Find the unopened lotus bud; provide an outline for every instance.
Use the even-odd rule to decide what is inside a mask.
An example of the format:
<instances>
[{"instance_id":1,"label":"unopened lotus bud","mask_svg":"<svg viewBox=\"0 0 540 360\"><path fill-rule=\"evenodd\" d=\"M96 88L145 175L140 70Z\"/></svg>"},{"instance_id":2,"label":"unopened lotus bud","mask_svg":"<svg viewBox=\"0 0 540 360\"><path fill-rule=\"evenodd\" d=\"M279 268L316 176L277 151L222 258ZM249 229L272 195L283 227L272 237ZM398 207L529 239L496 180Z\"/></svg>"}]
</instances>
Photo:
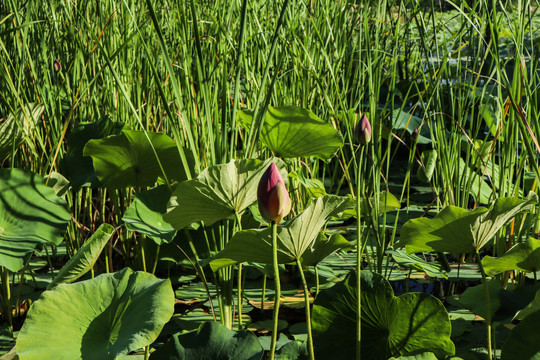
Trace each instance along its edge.
<instances>
[{"instance_id":1,"label":"unopened lotus bud","mask_svg":"<svg viewBox=\"0 0 540 360\"><path fill-rule=\"evenodd\" d=\"M267 221L279 224L284 217L290 212L291 206L291 201L282 177L276 165L273 162L264 173L259 183L257 193L259 210L263 218Z\"/></svg>"},{"instance_id":2,"label":"unopened lotus bud","mask_svg":"<svg viewBox=\"0 0 540 360\"><path fill-rule=\"evenodd\" d=\"M371 125L366 115L364 113L357 126L357 135L359 143L363 145L367 145L370 141L371 140L372 132Z\"/></svg>"},{"instance_id":3,"label":"unopened lotus bud","mask_svg":"<svg viewBox=\"0 0 540 360\"><path fill-rule=\"evenodd\" d=\"M411 139L414 143L417 140L418 136L418 129L415 129L411 135Z\"/></svg>"},{"instance_id":4,"label":"unopened lotus bud","mask_svg":"<svg viewBox=\"0 0 540 360\"><path fill-rule=\"evenodd\" d=\"M57 59L56 58L53 64L54 70L57 72L61 70L62 68L60 61Z\"/></svg>"}]
</instances>

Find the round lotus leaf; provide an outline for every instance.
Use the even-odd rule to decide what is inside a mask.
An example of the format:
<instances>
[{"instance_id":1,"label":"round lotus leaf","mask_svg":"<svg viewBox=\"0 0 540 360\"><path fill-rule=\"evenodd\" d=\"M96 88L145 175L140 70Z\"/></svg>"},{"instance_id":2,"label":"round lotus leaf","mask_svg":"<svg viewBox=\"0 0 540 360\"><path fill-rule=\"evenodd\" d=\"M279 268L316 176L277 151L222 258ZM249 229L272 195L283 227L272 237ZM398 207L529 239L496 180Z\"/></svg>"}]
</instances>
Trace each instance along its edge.
<instances>
[{"instance_id":1,"label":"round lotus leaf","mask_svg":"<svg viewBox=\"0 0 540 360\"><path fill-rule=\"evenodd\" d=\"M62 240L70 219L70 215L66 201L58 196L52 188L46 185L43 179L39 175L19 169L0 169L0 265L5 267L12 271L18 271L24 266L24 262L33 252L37 246L47 243L58 245Z\"/></svg>"},{"instance_id":2,"label":"round lotus leaf","mask_svg":"<svg viewBox=\"0 0 540 360\"><path fill-rule=\"evenodd\" d=\"M340 147L343 146L343 139L341 134L330 124L316 116L313 112L296 106L289 106L275 107L269 106L263 118L264 123L261 132L261 138L264 144L275 153L277 157L290 158L314 156L326 161L333 157ZM238 116L240 124L247 129L251 128L253 120L253 113L248 111L239 111Z\"/></svg>"},{"instance_id":3,"label":"round lotus leaf","mask_svg":"<svg viewBox=\"0 0 540 360\"><path fill-rule=\"evenodd\" d=\"M447 311L439 300L430 295L422 293L407 293L396 298L388 281L381 275L367 271L361 271L361 307L362 311L361 348L363 358L375 360L385 360L391 357L420 352L432 352L441 357L454 354L454 345L450 339L451 325ZM355 349L356 331L357 304L356 287L356 274L352 272L341 282L329 289L321 291L314 302L312 322L316 358L350 359L355 357ZM338 353L335 349L341 349Z\"/></svg>"},{"instance_id":4,"label":"round lotus leaf","mask_svg":"<svg viewBox=\"0 0 540 360\"><path fill-rule=\"evenodd\" d=\"M162 280L149 273L141 272L134 272L128 267L116 273L102 275L93 279L72 284L60 284L53 290L44 292L39 300L32 305L17 340L17 352L21 360L40 360L44 358L61 360L66 359L111 360L152 343L157 337L165 324L171 317L174 311L174 293L169 280Z\"/></svg>"}]
</instances>

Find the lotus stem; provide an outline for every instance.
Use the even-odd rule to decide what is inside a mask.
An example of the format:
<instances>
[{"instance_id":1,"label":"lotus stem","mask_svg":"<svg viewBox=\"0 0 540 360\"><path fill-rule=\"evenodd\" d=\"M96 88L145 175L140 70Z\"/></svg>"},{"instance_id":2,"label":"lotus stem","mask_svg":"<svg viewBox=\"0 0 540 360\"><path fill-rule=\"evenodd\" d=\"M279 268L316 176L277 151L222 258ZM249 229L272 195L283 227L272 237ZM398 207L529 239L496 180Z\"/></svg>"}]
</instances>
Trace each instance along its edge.
<instances>
[{"instance_id":1,"label":"lotus stem","mask_svg":"<svg viewBox=\"0 0 540 360\"><path fill-rule=\"evenodd\" d=\"M486 309L487 313L486 315L487 333L487 340L488 356L489 360L493 359L492 339L491 328L491 321L492 323L491 314L491 309L489 289L488 287L486 275L484 270L478 250L476 250L475 254L481 274L485 292Z\"/></svg>"},{"instance_id":2,"label":"lotus stem","mask_svg":"<svg viewBox=\"0 0 540 360\"><path fill-rule=\"evenodd\" d=\"M300 259L297 259L296 262L301 278L303 286L304 293L305 309L306 321L307 335L308 345L308 349L310 360L315 360L312 334L311 323L310 308L309 291L305 277Z\"/></svg>"},{"instance_id":3,"label":"lotus stem","mask_svg":"<svg viewBox=\"0 0 540 360\"><path fill-rule=\"evenodd\" d=\"M11 330L13 330L12 314L11 295L9 277L9 270L5 267L1 267L2 291L2 297L5 316Z\"/></svg>"},{"instance_id":4,"label":"lotus stem","mask_svg":"<svg viewBox=\"0 0 540 360\"><path fill-rule=\"evenodd\" d=\"M362 249L363 251L362 240L361 215L361 202L362 174L361 176L362 168L362 164L365 147L362 147L361 153L358 161L358 165L356 171L357 192L356 195L357 219L357 280L357 319L357 326L356 330L357 334L356 341L356 359L361 360L361 279L362 257Z\"/></svg>"},{"instance_id":5,"label":"lotus stem","mask_svg":"<svg viewBox=\"0 0 540 360\"><path fill-rule=\"evenodd\" d=\"M273 266L274 272L275 290L275 294L273 314L273 326L269 359L272 360L274 359L276 347L278 328L279 313L280 299L281 294L279 274L279 267L277 255L277 226L276 222L272 221L271 225L272 231L272 236Z\"/></svg>"}]
</instances>

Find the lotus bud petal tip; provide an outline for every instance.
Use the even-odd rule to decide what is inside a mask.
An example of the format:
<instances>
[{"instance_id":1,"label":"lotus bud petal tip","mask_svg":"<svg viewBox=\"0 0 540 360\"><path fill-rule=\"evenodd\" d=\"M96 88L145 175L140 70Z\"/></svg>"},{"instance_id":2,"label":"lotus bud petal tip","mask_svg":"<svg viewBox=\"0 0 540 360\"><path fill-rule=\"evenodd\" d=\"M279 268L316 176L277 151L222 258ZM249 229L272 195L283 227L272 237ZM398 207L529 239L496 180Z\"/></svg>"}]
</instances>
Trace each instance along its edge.
<instances>
[{"instance_id":1,"label":"lotus bud petal tip","mask_svg":"<svg viewBox=\"0 0 540 360\"><path fill-rule=\"evenodd\" d=\"M363 114L357 126L358 127L357 134L359 143L363 145L367 145L370 141L371 140L372 132L371 125L366 115L364 114Z\"/></svg>"},{"instance_id":2,"label":"lotus bud petal tip","mask_svg":"<svg viewBox=\"0 0 540 360\"><path fill-rule=\"evenodd\" d=\"M55 59L53 65L55 71L57 72L61 70L62 68L60 61L57 59Z\"/></svg>"},{"instance_id":3,"label":"lotus bud petal tip","mask_svg":"<svg viewBox=\"0 0 540 360\"><path fill-rule=\"evenodd\" d=\"M262 176L258 186L257 194L259 210L262 216L266 221L271 222L273 221L279 224L284 217L290 212L291 206L291 201L282 177L277 166L273 162Z\"/></svg>"}]
</instances>

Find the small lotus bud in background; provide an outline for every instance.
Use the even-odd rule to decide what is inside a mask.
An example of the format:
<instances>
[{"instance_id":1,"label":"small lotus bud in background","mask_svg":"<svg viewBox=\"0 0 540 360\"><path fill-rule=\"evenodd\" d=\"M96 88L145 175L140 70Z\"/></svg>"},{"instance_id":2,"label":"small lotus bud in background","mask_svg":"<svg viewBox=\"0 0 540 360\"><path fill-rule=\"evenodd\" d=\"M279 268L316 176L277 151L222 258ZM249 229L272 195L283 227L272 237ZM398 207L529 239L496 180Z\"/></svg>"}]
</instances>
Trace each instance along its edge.
<instances>
[{"instance_id":1,"label":"small lotus bud in background","mask_svg":"<svg viewBox=\"0 0 540 360\"><path fill-rule=\"evenodd\" d=\"M53 64L54 70L57 72L61 70L62 68L60 61L57 59L56 58Z\"/></svg>"},{"instance_id":2,"label":"small lotus bud in background","mask_svg":"<svg viewBox=\"0 0 540 360\"><path fill-rule=\"evenodd\" d=\"M357 126L356 132L359 143L363 145L367 145L370 141L371 140L372 132L371 125L366 115L364 114L363 114Z\"/></svg>"},{"instance_id":3,"label":"small lotus bud in background","mask_svg":"<svg viewBox=\"0 0 540 360\"><path fill-rule=\"evenodd\" d=\"M282 177L276 165L273 162L264 173L259 183L257 192L258 204L259 210L263 218L269 222L274 221L277 225L290 212L291 206L291 201Z\"/></svg>"},{"instance_id":4,"label":"small lotus bud in background","mask_svg":"<svg viewBox=\"0 0 540 360\"><path fill-rule=\"evenodd\" d=\"M416 141L418 137L418 129L419 128L415 129L411 135L411 139L413 143L416 142Z\"/></svg>"}]
</instances>

